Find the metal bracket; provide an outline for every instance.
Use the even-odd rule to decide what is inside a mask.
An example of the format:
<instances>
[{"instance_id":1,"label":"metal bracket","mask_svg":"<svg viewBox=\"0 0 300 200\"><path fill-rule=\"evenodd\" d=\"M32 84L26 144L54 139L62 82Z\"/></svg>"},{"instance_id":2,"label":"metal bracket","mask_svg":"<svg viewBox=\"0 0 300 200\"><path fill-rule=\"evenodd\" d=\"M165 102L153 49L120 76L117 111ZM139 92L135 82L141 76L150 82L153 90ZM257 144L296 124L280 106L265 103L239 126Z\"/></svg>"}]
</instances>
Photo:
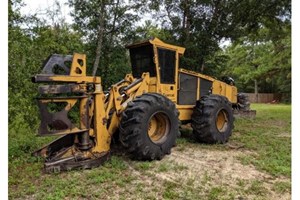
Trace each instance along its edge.
<instances>
[{"instance_id":1,"label":"metal bracket","mask_svg":"<svg viewBox=\"0 0 300 200\"><path fill-rule=\"evenodd\" d=\"M54 75L58 73L55 73L55 69L60 70L61 74L59 75L69 75L70 73L70 67L69 69L66 65L66 62L70 62L71 63L73 59L73 57L72 55L62 56L64 55L54 54L50 56L49 56L45 62L42 72L42 74L45 74Z\"/></svg>"},{"instance_id":2,"label":"metal bracket","mask_svg":"<svg viewBox=\"0 0 300 200\"><path fill-rule=\"evenodd\" d=\"M41 122L38 133L41 135L60 135L64 134L77 133L87 131L87 129L82 130L76 127L75 126L68 117L68 114L71 109L76 103L79 97L73 98L68 97L68 99L64 98L39 99L38 102L41 118ZM60 110L61 111L51 113L47 108L49 103L66 103L65 107Z\"/></svg>"}]
</instances>

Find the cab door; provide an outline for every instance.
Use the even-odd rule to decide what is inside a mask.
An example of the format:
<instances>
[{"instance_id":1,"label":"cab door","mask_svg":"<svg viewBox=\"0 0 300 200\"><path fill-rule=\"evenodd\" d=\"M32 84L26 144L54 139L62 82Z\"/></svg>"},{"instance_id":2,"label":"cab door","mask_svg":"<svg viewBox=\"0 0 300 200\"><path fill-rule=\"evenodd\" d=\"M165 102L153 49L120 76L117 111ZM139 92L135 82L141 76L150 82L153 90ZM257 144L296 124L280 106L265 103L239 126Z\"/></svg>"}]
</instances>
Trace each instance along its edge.
<instances>
[{"instance_id":1,"label":"cab door","mask_svg":"<svg viewBox=\"0 0 300 200\"><path fill-rule=\"evenodd\" d=\"M157 51L156 54L158 57L157 59L158 67L157 71L159 72L159 77L158 92L164 95L169 98L169 99L175 103L177 102L177 89L176 78L178 75L178 69L177 71L178 66L177 62L178 56L178 54L173 50L157 47Z\"/></svg>"}]
</instances>

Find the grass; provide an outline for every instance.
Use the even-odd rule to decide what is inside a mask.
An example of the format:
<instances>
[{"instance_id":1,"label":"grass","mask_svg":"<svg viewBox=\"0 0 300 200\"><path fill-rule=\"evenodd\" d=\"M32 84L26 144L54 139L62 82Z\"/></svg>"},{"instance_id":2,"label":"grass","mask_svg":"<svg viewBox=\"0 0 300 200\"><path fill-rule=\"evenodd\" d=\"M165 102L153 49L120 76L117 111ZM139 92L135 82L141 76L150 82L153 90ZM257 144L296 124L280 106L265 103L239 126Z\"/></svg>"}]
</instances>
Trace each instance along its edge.
<instances>
[{"instance_id":1,"label":"grass","mask_svg":"<svg viewBox=\"0 0 300 200\"><path fill-rule=\"evenodd\" d=\"M194 167L178 163L174 160L164 159L160 161L148 162L133 161L126 157L115 155L101 167L90 170L73 171L56 174L46 174L42 172L43 160L31 156L31 152L54 138L36 138L31 128L27 127L10 128L9 137L9 199L111 199L202 199L206 200L223 199L269 199L268 186L278 197L291 192L291 105L254 104L251 108L257 110L257 117L253 119L236 119L233 133L229 143L237 143L242 145L241 153L236 162L240 162L246 166L252 166L261 172L270 176L273 182L263 182L256 180L249 180L239 177L234 184L224 182L221 177L217 181L213 171L201 171L201 175L190 169ZM230 154L232 150L223 145L208 145L196 143L190 136L192 130L182 130L183 137L177 140L177 152L184 153L188 150L226 152ZM171 179L177 174L183 174L182 179Z\"/></svg>"},{"instance_id":2,"label":"grass","mask_svg":"<svg viewBox=\"0 0 300 200\"><path fill-rule=\"evenodd\" d=\"M244 164L253 164L258 168L267 172L275 176L291 176L291 106L287 105L253 104L251 108L257 110L257 117L254 119L237 119L235 123L235 127L233 136L230 140L243 143L247 149L248 149L256 153L254 154L245 156L240 158Z\"/></svg>"},{"instance_id":3,"label":"grass","mask_svg":"<svg viewBox=\"0 0 300 200\"><path fill-rule=\"evenodd\" d=\"M247 189L246 192L248 194L253 194L257 196L260 196L261 197L266 195L266 189L264 187L262 182L256 180L254 181L253 181Z\"/></svg>"},{"instance_id":4,"label":"grass","mask_svg":"<svg viewBox=\"0 0 300 200\"><path fill-rule=\"evenodd\" d=\"M208 199L212 200L219 199L221 198L219 197L222 197L225 192L224 188L220 187L212 187L209 192L208 195Z\"/></svg>"},{"instance_id":5,"label":"grass","mask_svg":"<svg viewBox=\"0 0 300 200\"><path fill-rule=\"evenodd\" d=\"M286 182L281 181L274 183L274 184L272 189L278 193L283 194L281 193L287 192L291 192L291 184L290 182Z\"/></svg>"}]
</instances>

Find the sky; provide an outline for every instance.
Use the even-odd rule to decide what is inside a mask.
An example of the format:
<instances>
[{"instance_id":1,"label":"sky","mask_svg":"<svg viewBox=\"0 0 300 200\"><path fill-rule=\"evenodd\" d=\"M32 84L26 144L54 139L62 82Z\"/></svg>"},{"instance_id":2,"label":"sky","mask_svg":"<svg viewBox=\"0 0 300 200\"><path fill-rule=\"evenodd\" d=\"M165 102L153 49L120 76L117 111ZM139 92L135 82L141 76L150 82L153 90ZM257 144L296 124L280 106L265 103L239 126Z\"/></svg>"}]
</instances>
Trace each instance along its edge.
<instances>
[{"instance_id":1,"label":"sky","mask_svg":"<svg viewBox=\"0 0 300 200\"><path fill-rule=\"evenodd\" d=\"M54 5L54 0L23 0L23 2L27 5L21 8L21 12L22 14L35 13L40 13L40 16L46 16L43 14L43 10L48 9L53 9ZM66 4L69 1L67 0L61 0L59 1L61 8L62 16L64 16L67 23L71 23L72 21L72 19L69 14L71 10Z\"/></svg>"},{"instance_id":2,"label":"sky","mask_svg":"<svg viewBox=\"0 0 300 200\"><path fill-rule=\"evenodd\" d=\"M21 12L22 14L35 13L41 13L40 16L43 16L43 12L42 11L46 9L53 9L53 7L55 0L23 0L23 2L27 5L23 7L22 6ZM71 10L66 4L69 1L67 0L59 0L59 2L61 6L62 15L64 16L67 23L72 23L72 19L70 15L69 14ZM145 15L142 20L137 24L141 25L145 23L143 22L146 20L151 20L155 25L155 21L151 18L150 14L145 14ZM127 1L129 0L125 0L125 2Z\"/></svg>"}]
</instances>

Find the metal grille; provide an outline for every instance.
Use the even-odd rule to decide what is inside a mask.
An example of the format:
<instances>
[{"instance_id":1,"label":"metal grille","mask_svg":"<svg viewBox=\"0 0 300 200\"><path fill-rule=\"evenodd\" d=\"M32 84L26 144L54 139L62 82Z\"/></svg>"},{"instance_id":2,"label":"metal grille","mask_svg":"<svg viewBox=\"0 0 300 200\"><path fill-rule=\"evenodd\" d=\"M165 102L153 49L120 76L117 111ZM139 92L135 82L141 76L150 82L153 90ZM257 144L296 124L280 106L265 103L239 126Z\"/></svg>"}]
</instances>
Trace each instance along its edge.
<instances>
[{"instance_id":1,"label":"metal grille","mask_svg":"<svg viewBox=\"0 0 300 200\"><path fill-rule=\"evenodd\" d=\"M212 83L211 81L201 78L200 79L200 97L203 97L201 96L207 95L211 93Z\"/></svg>"},{"instance_id":2,"label":"metal grille","mask_svg":"<svg viewBox=\"0 0 300 200\"><path fill-rule=\"evenodd\" d=\"M160 69L160 73L161 83L172 84L176 83L175 82L175 64L176 56L175 51L168 50L159 48L158 49L159 63Z\"/></svg>"},{"instance_id":3,"label":"metal grille","mask_svg":"<svg viewBox=\"0 0 300 200\"><path fill-rule=\"evenodd\" d=\"M189 75L183 73L179 73L180 89L179 87L178 98L178 104L181 105L195 105L197 98L197 77Z\"/></svg>"}]
</instances>

